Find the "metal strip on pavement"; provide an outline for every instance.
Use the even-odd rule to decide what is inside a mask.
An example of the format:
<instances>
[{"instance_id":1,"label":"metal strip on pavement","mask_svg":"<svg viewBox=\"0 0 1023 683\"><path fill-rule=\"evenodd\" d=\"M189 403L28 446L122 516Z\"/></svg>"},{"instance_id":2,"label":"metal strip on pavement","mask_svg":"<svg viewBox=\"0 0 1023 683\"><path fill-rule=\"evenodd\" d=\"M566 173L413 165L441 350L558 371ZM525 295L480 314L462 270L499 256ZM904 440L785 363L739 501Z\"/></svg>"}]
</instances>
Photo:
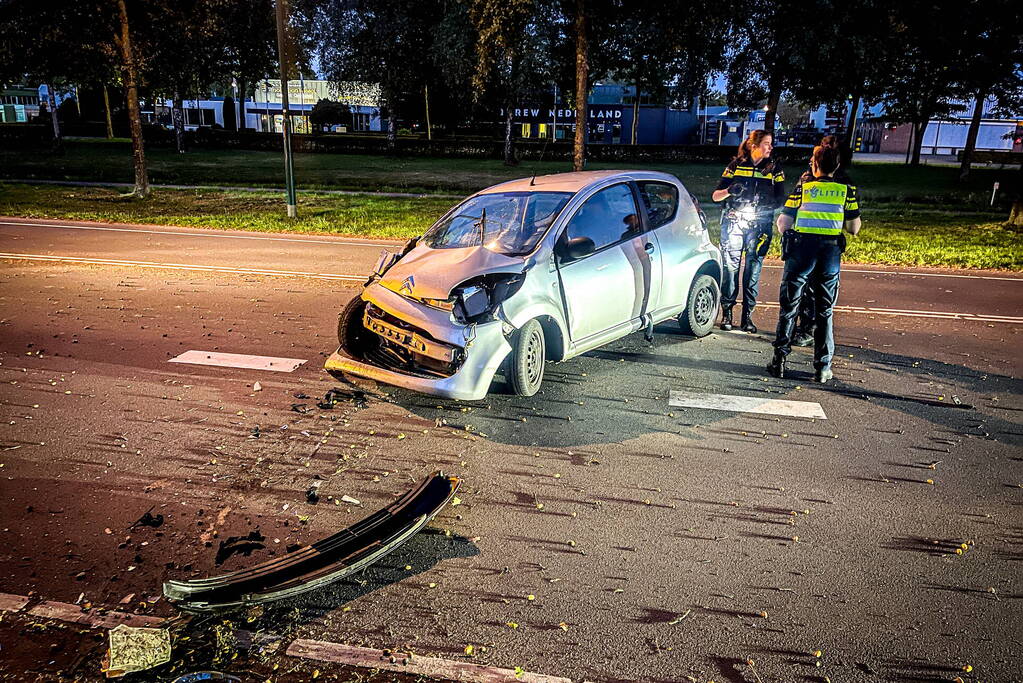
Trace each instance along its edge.
<instances>
[{"instance_id":1,"label":"metal strip on pavement","mask_svg":"<svg viewBox=\"0 0 1023 683\"><path fill-rule=\"evenodd\" d=\"M287 655L304 659L374 669L408 673L414 675L470 683L505 683L509 681L520 681L524 683L571 683L571 679L487 666L471 662L449 660L394 651L388 654L380 650L315 640L297 639L286 650Z\"/></svg>"},{"instance_id":2,"label":"metal strip on pavement","mask_svg":"<svg viewBox=\"0 0 1023 683\"><path fill-rule=\"evenodd\" d=\"M291 372L307 361L300 359L294 359L194 350L190 350L170 360L167 362L189 364L282 372Z\"/></svg>"},{"instance_id":3,"label":"metal strip on pavement","mask_svg":"<svg viewBox=\"0 0 1023 683\"><path fill-rule=\"evenodd\" d=\"M282 271L276 270L183 264L151 262L46 255L13 253L0 253L0 258L37 261L59 262L92 265L107 265L176 270L225 273L249 275L263 275L293 277L305 277L317 279L336 280L361 283L366 280L366 276L360 276L298 271Z\"/></svg>"},{"instance_id":4,"label":"metal strip on pavement","mask_svg":"<svg viewBox=\"0 0 1023 683\"><path fill-rule=\"evenodd\" d=\"M698 408L724 411L775 415L806 418L828 419L820 403L716 394L698 394L680 391L669 391L669 406L675 407Z\"/></svg>"}]
</instances>

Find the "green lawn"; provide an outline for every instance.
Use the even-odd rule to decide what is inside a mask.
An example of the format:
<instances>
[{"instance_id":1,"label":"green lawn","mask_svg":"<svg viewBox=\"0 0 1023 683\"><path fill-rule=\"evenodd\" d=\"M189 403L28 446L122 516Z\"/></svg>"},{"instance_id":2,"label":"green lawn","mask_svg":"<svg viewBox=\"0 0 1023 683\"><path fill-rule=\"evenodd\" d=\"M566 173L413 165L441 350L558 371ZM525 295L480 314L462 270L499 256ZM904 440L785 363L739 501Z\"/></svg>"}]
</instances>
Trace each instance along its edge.
<instances>
[{"instance_id":1,"label":"green lawn","mask_svg":"<svg viewBox=\"0 0 1023 683\"><path fill-rule=\"evenodd\" d=\"M124 197L114 189L0 184L0 214L11 215L195 226L279 232L291 231L396 238L418 235L457 200L443 197L407 198L332 195L305 190L332 189L465 194L510 178L569 171L567 162L524 163L510 168L495 160L436 159L326 154L296 154L295 165L300 190L298 222L284 219L281 193L202 190L159 190L146 202ZM896 164L860 164L850 171L860 188L864 220L862 235L851 240L846 259L863 263L1023 270L1023 233L1005 225L1007 206L987 207L993 180L1015 171L976 170L967 186L957 184L958 169L942 167L908 167ZM272 152L197 150L181 155L165 148L148 151L151 182L160 184L198 184L270 187L282 185L281 155ZM131 180L130 148L124 141L72 140L62 156L42 152L0 151L0 178L14 178L127 182ZM709 196L722 170L717 163L652 164L642 168L667 171L681 178L707 209L714 240L719 213ZM802 167L789 163L790 187ZM612 164L591 164L591 169L614 168Z\"/></svg>"}]
</instances>

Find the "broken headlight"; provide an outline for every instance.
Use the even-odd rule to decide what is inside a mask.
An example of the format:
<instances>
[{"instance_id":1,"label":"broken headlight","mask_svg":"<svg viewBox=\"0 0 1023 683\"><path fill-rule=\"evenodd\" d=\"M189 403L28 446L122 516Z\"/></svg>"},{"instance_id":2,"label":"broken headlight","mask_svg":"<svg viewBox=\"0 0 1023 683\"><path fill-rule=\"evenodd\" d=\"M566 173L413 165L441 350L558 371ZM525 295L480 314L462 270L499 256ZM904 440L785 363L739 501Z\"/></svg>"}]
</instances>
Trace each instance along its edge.
<instances>
[{"instance_id":1,"label":"broken headlight","mask_svg":"<svg viewBox=\"0 0 1023 683\"><path fill-rule=\"evenodd\" d=\"M452 295L449 299L455 319L463 323L475 322L488 315L492 314L500 304L506 300L520 288L524 280L524 274L499 273L478 277L461 284L452 291Z\"/></svg>"}]
</instances>

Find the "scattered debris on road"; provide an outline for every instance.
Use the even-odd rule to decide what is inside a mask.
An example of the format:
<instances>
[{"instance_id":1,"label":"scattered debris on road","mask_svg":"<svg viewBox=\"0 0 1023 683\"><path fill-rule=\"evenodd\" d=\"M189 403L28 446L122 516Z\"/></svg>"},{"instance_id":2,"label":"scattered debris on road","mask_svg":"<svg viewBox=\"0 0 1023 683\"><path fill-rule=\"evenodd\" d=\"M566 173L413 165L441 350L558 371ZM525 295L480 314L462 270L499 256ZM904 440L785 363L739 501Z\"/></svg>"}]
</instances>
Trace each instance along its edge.
<instances>
[{"instance_id":1,"label":"scattered debris on road","mask_svg":"<svg viewBox=\"0 0 1023 683\"><path fill-rule=\"evenodd\" d=\"M168 629L130 627L122 624L109 631L109 647L104 668L107 678L118 678L127 674L149 669L170 661L171 653L170 635Z\"/></svg>"}]
</instances>

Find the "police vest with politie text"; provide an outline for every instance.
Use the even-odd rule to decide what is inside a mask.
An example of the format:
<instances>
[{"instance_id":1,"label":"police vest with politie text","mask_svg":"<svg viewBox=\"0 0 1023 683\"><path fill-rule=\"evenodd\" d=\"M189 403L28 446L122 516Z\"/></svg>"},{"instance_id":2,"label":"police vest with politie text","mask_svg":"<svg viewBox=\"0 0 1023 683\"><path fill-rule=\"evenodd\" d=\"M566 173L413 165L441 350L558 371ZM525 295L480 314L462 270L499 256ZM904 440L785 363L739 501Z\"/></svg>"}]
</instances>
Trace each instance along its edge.
<instances>
[{"instance_id":1,"label":"police vest with politie text","mask_svg":"<svg viewBox=\"0 0 1023 683\"><path fill-rule=\"evenodd\" d=\"M829 175L801 182L786 201L781 212L795 218L792 228L786 232L782 250L784 260L792 237L801 234L837 239L843 251L845 247L845 237L843 233L843 225L845 221L857 218L860 214L856 186L838 181Z\"/></svg>"}]
</instances>

